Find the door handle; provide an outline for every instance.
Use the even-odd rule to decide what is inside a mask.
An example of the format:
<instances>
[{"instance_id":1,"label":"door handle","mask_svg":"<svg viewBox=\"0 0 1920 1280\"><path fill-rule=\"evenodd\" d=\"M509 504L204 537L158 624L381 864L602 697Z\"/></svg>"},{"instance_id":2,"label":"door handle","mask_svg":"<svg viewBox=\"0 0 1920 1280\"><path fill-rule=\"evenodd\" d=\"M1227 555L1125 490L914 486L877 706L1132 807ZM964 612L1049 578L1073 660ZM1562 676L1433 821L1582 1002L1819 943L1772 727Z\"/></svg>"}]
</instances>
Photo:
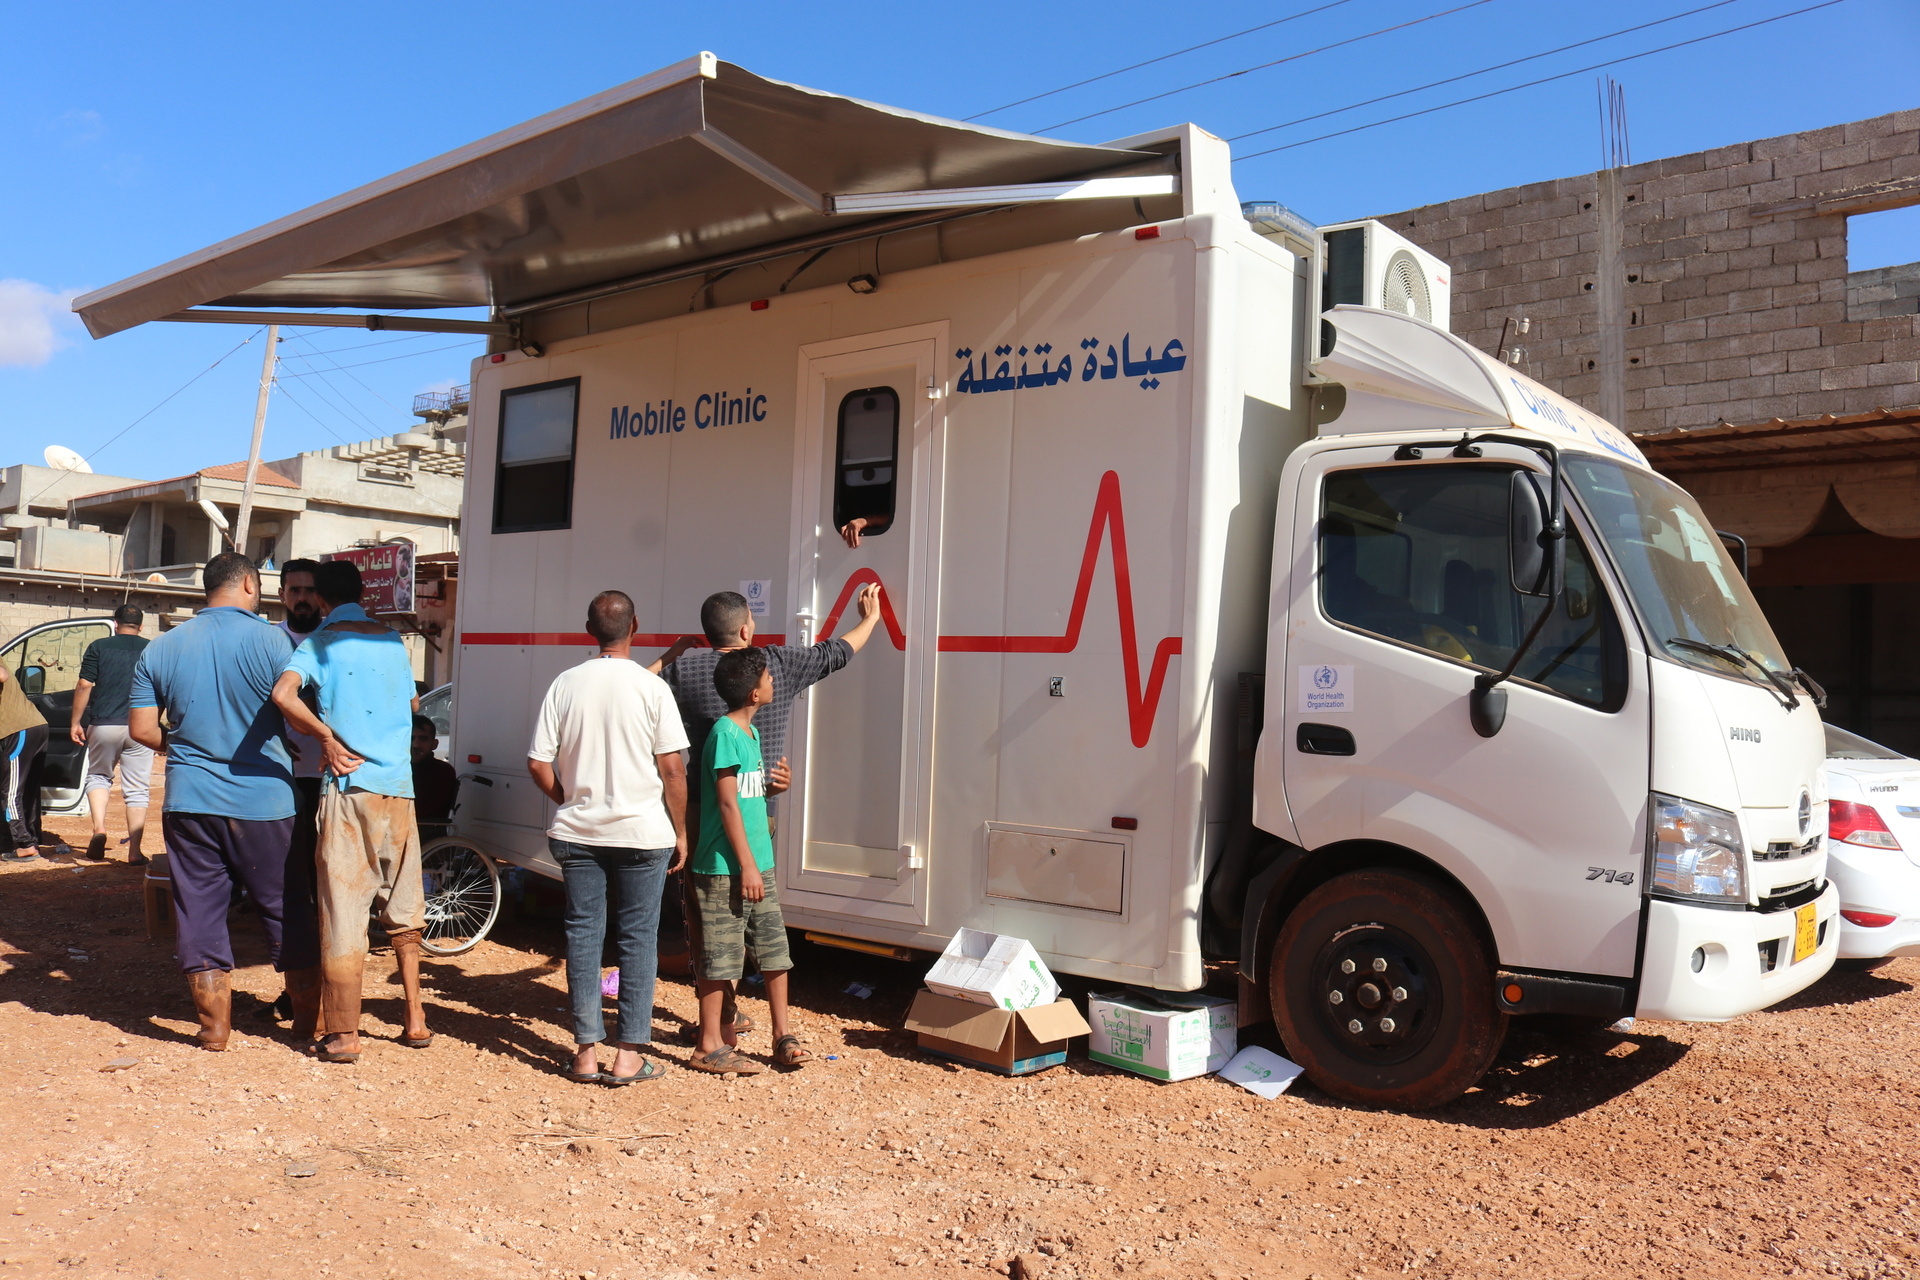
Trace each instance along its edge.
<instances>
[{"instance_id":1,"label":"door handle","mask_svg":"<svg viewBox=\"0 0 1920 1280\"><path fill-rule=\"evenodd\" d=\"M1303 722L1296 727L1296 746L1300 752L1309 754L1339 756L1351 756L1356 754L1356 743L1351 731L1342 727Z\"/></svg>"}]
</instances>

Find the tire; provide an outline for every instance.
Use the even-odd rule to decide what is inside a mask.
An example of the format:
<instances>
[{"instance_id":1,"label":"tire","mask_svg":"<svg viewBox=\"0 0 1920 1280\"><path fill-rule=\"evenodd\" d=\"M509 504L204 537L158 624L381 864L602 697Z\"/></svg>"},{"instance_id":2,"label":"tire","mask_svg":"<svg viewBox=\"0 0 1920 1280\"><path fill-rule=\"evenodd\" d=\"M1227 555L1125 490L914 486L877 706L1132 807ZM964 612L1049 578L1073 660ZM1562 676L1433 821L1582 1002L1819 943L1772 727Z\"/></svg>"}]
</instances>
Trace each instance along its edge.
<instances>
[{"instance_id":1,"label":"tire","mask_svg":"<svg viewBox=\"0 0 1920 1280\"><path fill-rule=\"evenodd\" d=\"M436 956L454 956L467 952L483 940L499 916L501 896L498 868L492 859L466 841L450 837L433 841L421 854L426 900L426 925L420 938L423 949Z\"/></svg>"},{"instance_id":2,"label":"tire","mask_svg":"<svg viewBox=\"0 0 1920 1280\"><path fill-rule=\"evenodd\" d=\"M1282 926L1271 957L1269 983L1276 1027L1310 1080L1331 1095L1350 1102L1401 1110L1429 1109L1455 1100L1483 1076L1502 1042L1508 1017L1495 1003L1492 960L1472 912L1454 895L1423 875L1384 869L1345 873L1315 888L1293 909Z\"/></svg>"}]
</instances>

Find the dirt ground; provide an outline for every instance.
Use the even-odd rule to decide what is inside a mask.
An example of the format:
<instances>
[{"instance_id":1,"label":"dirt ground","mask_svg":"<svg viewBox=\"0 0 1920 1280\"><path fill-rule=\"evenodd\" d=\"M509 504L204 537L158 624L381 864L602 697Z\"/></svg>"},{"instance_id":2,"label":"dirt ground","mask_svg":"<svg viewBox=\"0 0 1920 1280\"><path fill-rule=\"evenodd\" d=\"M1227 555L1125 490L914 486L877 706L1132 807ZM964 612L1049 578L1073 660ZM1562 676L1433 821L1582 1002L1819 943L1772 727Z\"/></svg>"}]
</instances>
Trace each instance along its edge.
<instances>
[{"instance_id":1,"label":"dirt ground","mask_svg":"<svg viewBox=\"0 0 1920 1280\"><path fill-rule=\"evenodd\" d=\"M923 1058L899 1030L919 968L806 946L796 952L797 1027L830 1062L731 1082L685 1070L624 1090L568 1084L560 928L551 911L523 914L470 954L426 966L435 1044L414 1052L392 1043L400 1008L390 954L376 951L367 979L368 1051L357 1066L327 1066L299 1054L266 1013L279 988L250 917L236 917L235 1050L215 1055L191 1047L192 1009L166 944L144 937L138 870L116 848L107 864L48 863L0 870L0 1169L0 1277L473 1277L650 1280L872 1274L1217 1277L1691 1277L1920 1275L1916 1218L1920 960L1831 977L1788 1005L1721 1026L1641 1023L1630 1032L1564 1037L1516 1030L1484 1087L1439 1112L1402 1116L1341 1105L1304 1086L1269 1103L1211 1077L1166 1086L1072 1057L1066 1066L1021 1081ZM694 1002L684 981L662 980L656 1022L660 1057L678 1063ZM85 820L54 819L48 826L83 847ZM746 1047L765 1054L765 1006L743 1001L761 1025Z\"/></svg>"}]
</instances>

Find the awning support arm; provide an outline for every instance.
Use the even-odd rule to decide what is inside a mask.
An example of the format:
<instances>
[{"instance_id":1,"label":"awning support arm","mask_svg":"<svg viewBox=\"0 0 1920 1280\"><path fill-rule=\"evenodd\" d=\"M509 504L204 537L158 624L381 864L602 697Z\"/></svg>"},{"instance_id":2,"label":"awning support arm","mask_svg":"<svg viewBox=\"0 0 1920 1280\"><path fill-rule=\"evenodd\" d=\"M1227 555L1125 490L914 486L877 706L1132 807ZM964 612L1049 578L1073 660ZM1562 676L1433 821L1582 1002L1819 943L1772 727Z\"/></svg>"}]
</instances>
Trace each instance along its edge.
<instances>
[{"instance_id":1,"label":"awning support arm","mask_svg":"<svg viewBox=\"0 0 1920 1280\"><path fill-rule=\"evenodd\" d=\"M318 327L357 328L417 332L511 336L517 327L508 321L481 321L372 314L314 313L216 308L192 308L159 317L162 321L256 325L285 324Z\"/></svg>"},{"instance_id":2,"label":"awning support arm","mask_svg":"<svg viewBox=\"0 0 1920 1280\"><path fill-rule=\"evenodd\" d=\"M693 140L792 199L821 214L832 213L831 202L828 196L813 189L724 132L708 125L690 136Z\"/></svg>"}]
</instances>

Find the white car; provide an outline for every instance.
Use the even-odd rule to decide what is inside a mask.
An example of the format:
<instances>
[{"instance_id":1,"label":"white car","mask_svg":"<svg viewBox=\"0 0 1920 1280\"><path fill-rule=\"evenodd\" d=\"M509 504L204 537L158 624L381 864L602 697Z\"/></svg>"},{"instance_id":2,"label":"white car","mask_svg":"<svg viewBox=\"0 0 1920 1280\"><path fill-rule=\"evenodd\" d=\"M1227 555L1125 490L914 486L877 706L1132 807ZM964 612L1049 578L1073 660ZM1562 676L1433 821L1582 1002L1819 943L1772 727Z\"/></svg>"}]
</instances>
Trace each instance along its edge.
<instances>
[{"instance_id":1,"label":"white car","mask_svg":"<svg viewBox=\"0 0 1920 1280\"><path fill-rule=\"evenodd\" d=\"M1920 761L1829 724L1825 726L1829 784L1828 875L1839 889L1842 920L1837 964L1852 968L1873 968L1891 957L1920 956Z\"/></svg>"}]
</instances>

